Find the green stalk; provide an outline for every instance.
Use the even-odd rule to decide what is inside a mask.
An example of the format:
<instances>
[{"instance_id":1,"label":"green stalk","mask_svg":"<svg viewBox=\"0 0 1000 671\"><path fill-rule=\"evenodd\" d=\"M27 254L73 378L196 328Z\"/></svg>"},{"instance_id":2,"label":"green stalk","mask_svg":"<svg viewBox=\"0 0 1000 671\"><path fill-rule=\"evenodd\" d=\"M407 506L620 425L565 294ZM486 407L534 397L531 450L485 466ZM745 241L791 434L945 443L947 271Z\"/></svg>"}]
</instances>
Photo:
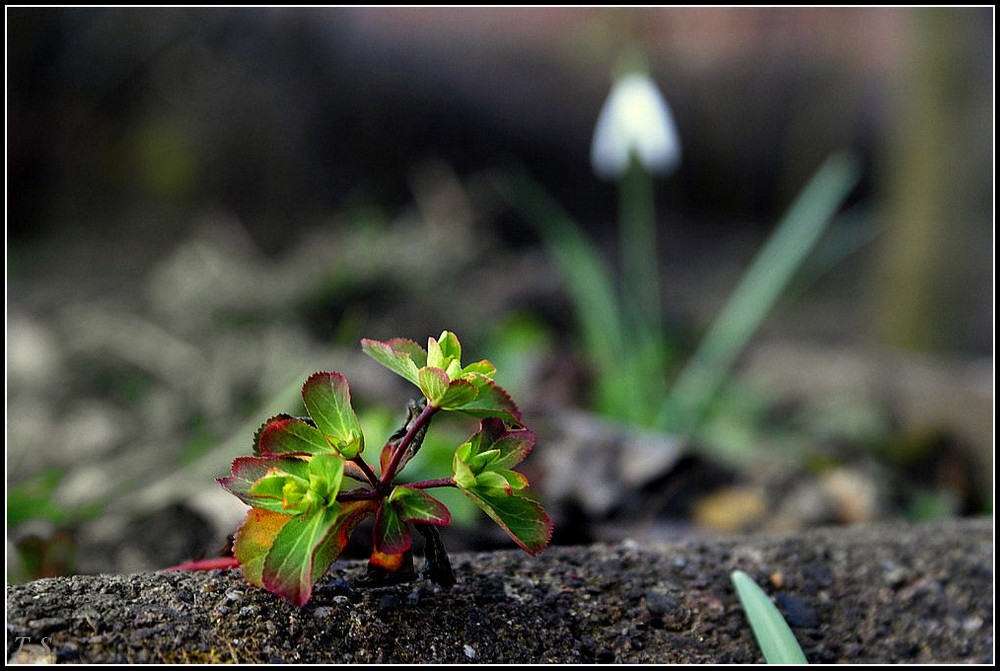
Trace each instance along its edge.
<instances>
[{"instance_id":1,"label":"green stalk","mask_svg":"<svg viewBox=\"0 0 1000 671\"><path fill-rule=\"evenodd\" d=\"M633 152L628 168L619 180L619 214L621 241L623 292L622 302L627 320L625 328L633 334L632 345L619 365L627 365L631 369L627 376L640 392L632 409L630 420L647 425L655 416L654 401L662 395L664 360L661 334L662 316L657 232L652 174Z\"/></svg>"}]
</instances>

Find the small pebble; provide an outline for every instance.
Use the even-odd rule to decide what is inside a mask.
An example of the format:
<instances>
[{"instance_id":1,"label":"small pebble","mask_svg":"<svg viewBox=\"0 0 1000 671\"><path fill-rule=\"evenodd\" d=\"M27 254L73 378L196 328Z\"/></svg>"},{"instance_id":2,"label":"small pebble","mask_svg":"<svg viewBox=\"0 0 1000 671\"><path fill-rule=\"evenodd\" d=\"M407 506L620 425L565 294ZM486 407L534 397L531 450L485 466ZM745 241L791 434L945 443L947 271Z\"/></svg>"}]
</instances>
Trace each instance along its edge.
<instances>
[{"instance_id":1,"label":"small pebble","mask_svg":"<svg viewBox=\"0 0 1000 671\"><path fill-rule=\"evenodd\" d=\"M465 656L471 660L476 658L476 650L471 646L466 643L463 647L464 652Z\"/></svg>"},{"instance_id":2,"label":"small pebble","mask_svg":"<svg viewBox=\"0 0 1000 671\"><path fill-rule=\"evenodd\" d=\"M786 594L781 594L776 597L777 603L781 608L790 627L797 628L815 628L821 623L818 615L814 609L805 600Z\"/></svg>"},{"instance_id":3,"label":"small pebble","mask_svg":"<svg viewBox=\"0 0 1000 671\"><path fill-rule=\"evenodd\" d=\"M649 589L645 594L646 605L648 610L654 615L662 615L678 608L679 604L677 598L670 594L658 589Z\"/></svg>"}]
</instances>

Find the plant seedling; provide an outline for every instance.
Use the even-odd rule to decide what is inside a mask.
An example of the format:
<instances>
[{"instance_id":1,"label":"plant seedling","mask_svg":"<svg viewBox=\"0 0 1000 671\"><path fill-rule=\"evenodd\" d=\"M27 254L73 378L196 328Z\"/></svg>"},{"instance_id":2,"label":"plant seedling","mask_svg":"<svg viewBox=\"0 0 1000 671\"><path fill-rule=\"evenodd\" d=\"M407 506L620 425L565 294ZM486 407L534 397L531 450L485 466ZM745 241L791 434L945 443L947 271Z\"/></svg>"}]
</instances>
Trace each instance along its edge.
<instances>
[{"instance_id":1,"label":"plant seedling","mask_svg":"<svg viewBox=\"0 0 1000 671\"><path fill-rule=\"evenodd\" d=\"M438 487L456 487L465 494L526 551L535 555L548 545L554 527L540 504L522 493L529 481L514 469L534 447L535 435L522 424L519 410L506 391L494 382L495 368L487 359L462 366L460 340L447 330L437 339L429 337L427 349L410 340L397 338L388 341L362 340L362 349L376 361L420 388L423 398L410 404L406 423L385 441L379 456L378 473L361 457L366 442L351 402L348 381L338 372L316 372L306 380L301 393L309 417L297 418L282 413L267 420L254 435L253 455L235 458L231 475L217 480L227 490L251 506L235 536L234 553L246 580L302 607L310 598L313 586L343 550L360 521L374 515L373 546L366 580L373 585L413 580L412 527L424 536L429 578L448 587L455 581L436 527L450 524L449 509L426 491ZM408 461L418 452L433 417L440 412L459 412L480 418L480 429L456 447L450 476L402 484L395 482Z\"/></svg>"}]
</instances>

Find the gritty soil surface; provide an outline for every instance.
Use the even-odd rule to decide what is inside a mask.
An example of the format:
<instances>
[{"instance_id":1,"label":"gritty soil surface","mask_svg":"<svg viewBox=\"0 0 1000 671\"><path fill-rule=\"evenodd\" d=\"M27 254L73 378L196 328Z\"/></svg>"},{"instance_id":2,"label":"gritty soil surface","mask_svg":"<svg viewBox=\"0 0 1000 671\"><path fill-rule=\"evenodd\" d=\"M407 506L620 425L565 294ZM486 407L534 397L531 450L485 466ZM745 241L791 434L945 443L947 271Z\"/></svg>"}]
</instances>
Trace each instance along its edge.
<instances>
[{"instance_id":1,"label":"gritty soil surface","mask_svg":"<svg viewBox=\"0 0 1000 671\"><path fill-rule=\"evenodd\" d=\"M980 518L917 525L899 524L818 529L790 536L753 535L695 539L676 544L621 544L551 548L536 558L515 550L452 556L459 583L447 590L425 581L364 590L355 583L364 575L364 562L340 562L321 580L308 604L301 610L243 582L238 571L168 572L45 579L7 588L7 661L125 662L556 663L633 662L663 663L763 661L728 579L733 569L745 570L775 598L811 662L890 663L993 662L993 520Z\"/></svg>"}]
</instances>

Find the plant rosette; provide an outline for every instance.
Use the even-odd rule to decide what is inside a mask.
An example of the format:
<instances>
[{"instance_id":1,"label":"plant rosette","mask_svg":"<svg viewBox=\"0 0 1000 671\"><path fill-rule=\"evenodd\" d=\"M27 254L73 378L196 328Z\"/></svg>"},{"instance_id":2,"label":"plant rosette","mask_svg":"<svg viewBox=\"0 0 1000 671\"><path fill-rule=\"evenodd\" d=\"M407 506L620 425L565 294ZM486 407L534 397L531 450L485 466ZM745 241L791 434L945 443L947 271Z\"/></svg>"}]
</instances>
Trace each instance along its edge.
<instances>
[{"instance_id":1,"label":"plant rosette","mask_svg":"<svg viewBox=\"0 0 1000 671\"><path fill-rule=\"evenodd\" d=\"M407 422L385 442L380 454L378 475L362 457L366 442L352 404L348 382L339 372L316 372L306 380L301 393L308 417L298 418L282 413L267 420L254 435L253 455L235 458L231 474L217 482L251 507L235 536L234 553L246 580L301 607L310 600L313 586L338 557L361 520L375 516L369 574L407 579L406 568L411 567L412 526L427 538L427 554L431 578L446 585L455 581L434 528L450 524L449 509L425 490L450 486L463 492L527 552L535 555L548 545L554 527L539 502L523 494L529 480L514 469L533 449L536 436L522 424L520 413L508 393L494 382L495 367L486 359L462 367L460 340L447 330L437 339L429 337L427 350L410 340L362 341L362 349L375 360L419 387L424 400L412 406ZM417 453L433 416L439 412L460 412L480 418L480 429L456 448L450 476L402 484L395 482L408 461Z\"/></svg>"}]
</instances>

